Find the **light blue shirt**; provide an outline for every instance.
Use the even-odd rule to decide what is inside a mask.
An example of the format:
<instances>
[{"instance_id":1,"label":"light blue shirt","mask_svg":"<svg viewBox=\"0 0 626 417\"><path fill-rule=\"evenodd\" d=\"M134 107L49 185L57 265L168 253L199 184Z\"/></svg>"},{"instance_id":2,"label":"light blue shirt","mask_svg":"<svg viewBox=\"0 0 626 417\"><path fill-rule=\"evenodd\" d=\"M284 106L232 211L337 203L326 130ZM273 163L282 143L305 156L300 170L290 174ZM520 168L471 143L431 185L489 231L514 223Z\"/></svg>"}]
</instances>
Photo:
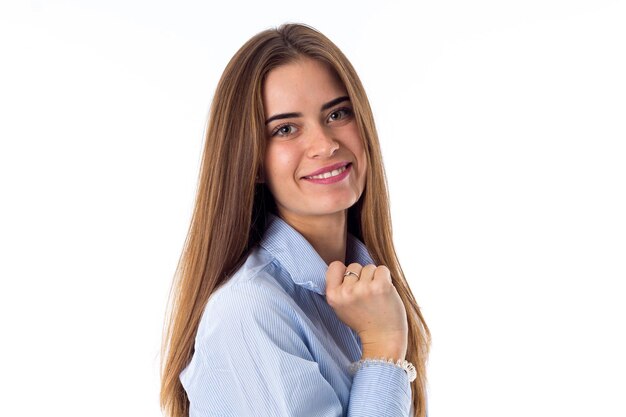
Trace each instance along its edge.
<instances>
[{"instance_id":1,"label":"light blue shirt","mask_svg":"<svg viewBox=\"0 0 626 417\"><path fill-rule=\"evenodd\" d=\"M358 335L338 318L325 299L325 277L327 265L306 239L279 217L270 214L268 226L259 246L253 249L242 267L210 297L200 322L195 342L195 351L191 361L179 376L190 402L190 417L227 416L307 416L315 417L360 416L375 417L408 416L411 409L411 391L407 373L395 364L370 362L352 375L348 366L362 357L362 346ZM346 265L355 262L365 265L373 263L364 244L352 235L347 236Z\"/></svg>"}]
</instances>

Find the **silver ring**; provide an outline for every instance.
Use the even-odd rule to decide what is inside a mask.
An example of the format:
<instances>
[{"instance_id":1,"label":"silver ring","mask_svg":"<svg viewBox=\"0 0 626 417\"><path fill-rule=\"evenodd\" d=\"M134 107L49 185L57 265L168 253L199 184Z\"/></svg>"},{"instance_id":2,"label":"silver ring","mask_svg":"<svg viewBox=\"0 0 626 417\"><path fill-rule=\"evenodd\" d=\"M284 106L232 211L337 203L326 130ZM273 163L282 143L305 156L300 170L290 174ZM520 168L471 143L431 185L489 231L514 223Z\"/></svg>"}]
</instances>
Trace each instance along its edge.
<instances>
[{"instance_id":1,"label":"silver ring","mask_svg":"<svg viewBox=\"0 0 626 417\"><path fill-rule=\"evenodd\" d=\"M354 275L358 279L360 278L359 274L356 273L351 271L346 271L344 275L344 278L350 275Z\"/></svg>"}]
</instances>

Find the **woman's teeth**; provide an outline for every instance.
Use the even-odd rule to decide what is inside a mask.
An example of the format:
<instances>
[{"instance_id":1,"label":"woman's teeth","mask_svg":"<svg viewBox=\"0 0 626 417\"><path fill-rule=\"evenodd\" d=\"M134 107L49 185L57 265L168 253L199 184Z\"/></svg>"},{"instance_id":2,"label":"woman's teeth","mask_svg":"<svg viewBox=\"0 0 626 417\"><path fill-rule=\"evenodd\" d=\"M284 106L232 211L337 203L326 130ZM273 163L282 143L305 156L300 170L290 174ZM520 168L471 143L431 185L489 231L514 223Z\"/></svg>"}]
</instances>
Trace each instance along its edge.
<instances>
[{"instance_id":1,"label":"woman's teeth","mask_svg":"<svg viewBox=\"0 0 626 417\"><path fill-rule=\"evenodd\" d=\"M336 176L340 174L346 170L348 166L344 166L344 167L328 172L321 174L313 176L306 177L306 178L313 179L324 179Z\"/></svg>"}]
</instances>

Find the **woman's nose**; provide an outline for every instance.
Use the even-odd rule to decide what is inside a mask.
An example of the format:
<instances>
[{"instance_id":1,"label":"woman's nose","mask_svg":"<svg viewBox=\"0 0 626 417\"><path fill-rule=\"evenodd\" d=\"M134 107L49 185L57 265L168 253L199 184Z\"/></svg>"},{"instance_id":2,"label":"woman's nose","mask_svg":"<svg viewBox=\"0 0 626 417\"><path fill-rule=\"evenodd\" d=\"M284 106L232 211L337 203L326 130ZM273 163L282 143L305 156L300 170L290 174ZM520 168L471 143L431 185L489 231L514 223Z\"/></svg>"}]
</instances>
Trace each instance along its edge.
<instances>
[{"instance_id":1,"label":"woman's nose","mask_svg":"<svg viewBox=\"0 0 626 417\"><path fill-rule=\"evenodd\" d=\"M332 136L328 129L320 126L315 128L311 133L310 144L308 151L308 156L312 158L324 158L333 156L339 148L339 144Z\"/></svg>"}]
</instances>

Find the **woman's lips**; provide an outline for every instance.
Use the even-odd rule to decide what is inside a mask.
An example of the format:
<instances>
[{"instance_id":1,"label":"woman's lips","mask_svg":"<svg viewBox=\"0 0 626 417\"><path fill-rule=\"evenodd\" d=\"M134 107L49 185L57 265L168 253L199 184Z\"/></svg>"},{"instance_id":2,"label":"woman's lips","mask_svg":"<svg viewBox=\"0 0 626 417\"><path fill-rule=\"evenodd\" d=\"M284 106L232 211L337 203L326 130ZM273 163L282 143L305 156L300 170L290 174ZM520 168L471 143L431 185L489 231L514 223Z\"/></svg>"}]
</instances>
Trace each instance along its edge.
<instances>
[{"instance_id":1,"label":"woman's lips","mask_svg":"<svg viewBox=\"0 0 626 417\"><path fill-rule=\"evenodd\" d=\"M303 177L309 178L318 176L325 173L334 171L344 167L348 165L350 163L347 161L340 161L342 162L335 163L317 170Z\"/></svg>"},{"instance_id":2,"label":"woman's lips","mask_svg":"<svg viewBox=\"0 0 626 417\"><path fill-rule=\"evenodd\" d=\"M319 175L303 177L304 180L314 183L319 184L329 184L338 182L342 180L348 176L351 171L352 165L351 163L347 164L347 165Z\"/></svg>"}]
</instances>

